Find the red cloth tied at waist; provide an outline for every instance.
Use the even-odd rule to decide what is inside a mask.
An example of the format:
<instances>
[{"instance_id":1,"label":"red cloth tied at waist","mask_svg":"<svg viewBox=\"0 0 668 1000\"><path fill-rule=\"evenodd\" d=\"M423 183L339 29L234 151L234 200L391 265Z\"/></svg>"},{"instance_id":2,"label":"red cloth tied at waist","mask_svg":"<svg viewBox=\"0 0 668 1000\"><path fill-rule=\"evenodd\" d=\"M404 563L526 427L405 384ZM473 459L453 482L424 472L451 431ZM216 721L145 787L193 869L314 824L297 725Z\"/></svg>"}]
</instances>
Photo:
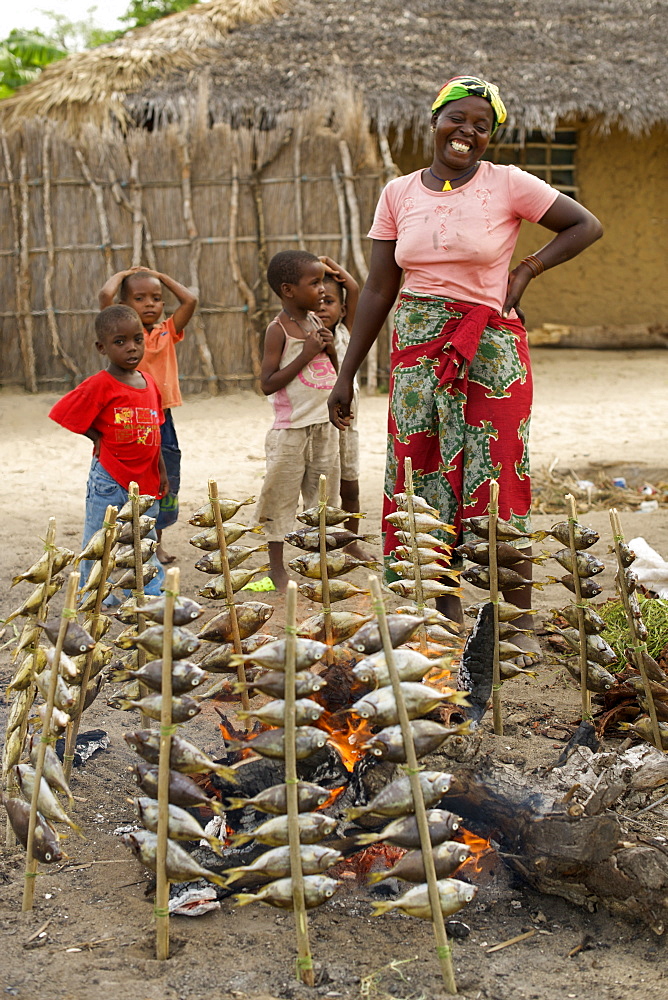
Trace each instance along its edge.
<instances>
[{"instance_id":1,"label":"red cloth tied at waist","mask_svg":"<svg viewBox=\"0 0 668 1000\"><path fill-rule=\"evenodd\" d=\"M448 319L443 326L439 335L431 340L395 349L391 352L391 368L399 364L410 367L425 358L434 362L434 372L441 387L466 375L468 366L475 356L482 333L487 326L496 329L507 329L519 335L524 334L524 327L519 319L502 318L492 307L462 302L447 302L446 306L463 315Z\"/></svg>"}]
</instances>

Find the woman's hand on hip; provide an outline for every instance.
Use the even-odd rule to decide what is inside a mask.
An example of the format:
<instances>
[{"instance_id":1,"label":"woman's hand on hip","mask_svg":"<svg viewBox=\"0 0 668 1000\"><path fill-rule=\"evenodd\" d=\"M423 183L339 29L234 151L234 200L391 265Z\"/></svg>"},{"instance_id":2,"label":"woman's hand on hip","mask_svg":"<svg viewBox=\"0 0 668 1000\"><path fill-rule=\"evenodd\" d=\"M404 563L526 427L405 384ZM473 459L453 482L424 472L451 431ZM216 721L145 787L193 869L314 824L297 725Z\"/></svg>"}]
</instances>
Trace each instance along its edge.
<instances>
[{"instance_id":1,"label":"woman's hand on hip","mask_svg":"<svg viewBox=\"0 0 668 1000\"><path fill-rule=\"evenodd\" d=\"M330 422L340 430L344 430L348 426L352 419L351 404L353 399L354 391L352 380L344 379L339 378L336 383L328 399L328 403Z\"/></svg>"},{"instance_id":2,"label":"woman's hand on hip","mask_svg":"<svg viewBox=\"0 0 668 1000\"><path fill-rule=\"evenodd\" d=\"M502 317L507 318L513 307L524 324L524 314L518 307L522 296L532 276L530 269L526 265L520 264L509 273L506 298L502 310Z\"/></svg>"}]
</instances>

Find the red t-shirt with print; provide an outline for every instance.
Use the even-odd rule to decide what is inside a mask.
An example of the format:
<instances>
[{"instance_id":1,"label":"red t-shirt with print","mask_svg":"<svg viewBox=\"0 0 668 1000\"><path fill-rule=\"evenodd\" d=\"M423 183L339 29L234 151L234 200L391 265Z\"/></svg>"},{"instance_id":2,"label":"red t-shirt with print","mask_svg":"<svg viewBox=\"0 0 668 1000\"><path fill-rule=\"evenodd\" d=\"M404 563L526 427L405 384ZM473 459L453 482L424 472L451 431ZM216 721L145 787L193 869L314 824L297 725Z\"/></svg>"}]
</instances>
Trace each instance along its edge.
<instances>
[{"instance_id":1,"label":"red t-shirt with print","mask_svg":"<svg viewBox=\"0 0 668 1000\"><path fill-rule=\"evenodd\" d=\"M65 428L76 433L84 433L92 427L101 434L99 461L108 474L127 491L132 480L138 483L140 494L160 496L159 456L160 452L160 426L164 421L160 392L151 374L143 373L147 385L142 389L128 386L104 370L87 379L57 402L49 413L49 417Z\"/></svg>"}]
</instances>

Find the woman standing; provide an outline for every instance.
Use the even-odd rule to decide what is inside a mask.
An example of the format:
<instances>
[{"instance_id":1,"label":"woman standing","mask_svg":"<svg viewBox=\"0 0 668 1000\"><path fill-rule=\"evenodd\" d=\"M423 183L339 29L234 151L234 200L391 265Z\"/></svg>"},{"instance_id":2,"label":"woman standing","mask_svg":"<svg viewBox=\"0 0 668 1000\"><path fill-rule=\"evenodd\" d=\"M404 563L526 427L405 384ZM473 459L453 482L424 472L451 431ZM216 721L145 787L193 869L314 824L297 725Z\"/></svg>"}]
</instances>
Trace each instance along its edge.
<instances>
[{"instance_id":1,"label":"woman standing","mask_svg":"<svg viewBox=\"0 0 668 1000\"><path fill-rule=\"evenodd\" d=\"M517 309L526 286L544 271L574 257L602 235L602 226L591 213L541 180L513 166L500 166L481 160L496 129L507 117L496 86L474 77L454 77L444 85L432 107L433 159L429 167L391 181L381 194L369 235L373 240L369 276L361 296L347 352L329 401L331 421L341 429L349 420L354 376L379 333L404 281L396 311L391 360L390 408L384 518L394 509L390 497L403 489L404 457L412 457L416 491L460 532L461 518L485 513L491 479L499 481L500 516L528 531L531 498L528 461L528 440L532 385L526 332ZM508 271L522 219L538 222L556 234L547 244ZM436 603L451 619L462 620L459 601L444 597ZM530 586L507 595L518 606L530 608ZM393 528L385 523L385 555L392 556L396 543ZM517 566L529 578L531 562Z\"/></svg>"}]
</instances>

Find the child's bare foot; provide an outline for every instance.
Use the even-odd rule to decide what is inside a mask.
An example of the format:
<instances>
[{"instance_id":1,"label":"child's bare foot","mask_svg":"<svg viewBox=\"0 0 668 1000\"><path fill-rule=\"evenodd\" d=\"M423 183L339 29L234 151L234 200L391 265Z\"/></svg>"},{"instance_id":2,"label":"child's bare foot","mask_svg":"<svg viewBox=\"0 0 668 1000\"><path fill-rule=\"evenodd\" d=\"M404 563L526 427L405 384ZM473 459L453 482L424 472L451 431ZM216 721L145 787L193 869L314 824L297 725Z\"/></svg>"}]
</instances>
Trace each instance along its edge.
<instances>
[{"instance_id":1,"label":"child's bare foot","mask_svg":"<svg viewBox=\"0 0 668 1000\"><path fill-rule=\"evenodd\" d=\"M281 593L285 593L290 578L284 571L272 571L268 574L273 582L277 592Z\"/></svg>"},{"instance_id":2,"label":"child's bare foot","mask_svg":"<svg viewBox=\"0 0 668 1000\"><path fill-rule=\"evenodd\" d=\"M159 544L156 549L156 555L159 561L163 565L168 565L176 561L176 556L167 553L163 546Z\"/></svg>"},{"instance_id":3,"label":"child's bare foot","mask_svg":"<svg viewBox=\"0 0 668 1000\"><path fill-rule=\"evenodd\" d=\"M268 546L270 569L268 574L272 580L278 592L285 592L290 578L286 573L283 561L283 542L269 542Z\"/></svg>"},{"instance_id":4,"label":"child's bare foot","mask_svg":"<svg viewBox=\"0 0 668 1000\"><path fill-rule=\"evenodd\" d=\"M528 630L524 632L513 634L511 641L528 655L517 655L513 661L518 667L529 668L541 662L543 658L541 646L535 632L536 623L534 615L523 615L522 617L515 619L513 623L517 628Z\"/></svg>"}]
</instances>

